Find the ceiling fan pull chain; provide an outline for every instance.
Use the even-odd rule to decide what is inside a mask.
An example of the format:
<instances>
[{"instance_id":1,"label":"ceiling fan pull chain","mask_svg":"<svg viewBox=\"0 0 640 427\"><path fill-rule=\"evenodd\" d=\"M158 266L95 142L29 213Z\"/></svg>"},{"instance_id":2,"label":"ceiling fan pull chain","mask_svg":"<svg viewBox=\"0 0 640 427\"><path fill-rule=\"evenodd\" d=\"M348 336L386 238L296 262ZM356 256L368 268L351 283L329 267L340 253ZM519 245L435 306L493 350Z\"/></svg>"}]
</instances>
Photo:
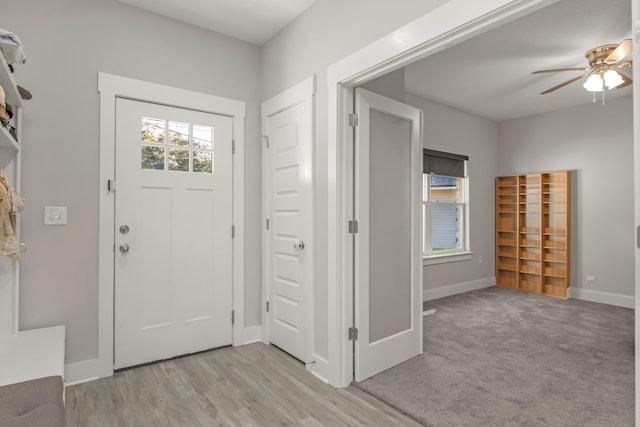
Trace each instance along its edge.
<instances>
[{"instance_id":1,"label":"ceiling fan pull chain","mask_svg":"<svg viewBox=\"0 0 640 427\"><path fill-rule=\"evenodd\" d=\"M602 93L602 106L605 106L605 94L606 90L607 89L603 88Z\"/></svg>"},{"instance_id":2,"label":"ceiling fan pull chain","mask_svg":"<svg viewBox=\"0 0 640 427\"><path fill-rule=\"evenodd\" d=\"M592 92L593 94L593 103L596 103L596 92Z\"/></svg>"}]
</instances>

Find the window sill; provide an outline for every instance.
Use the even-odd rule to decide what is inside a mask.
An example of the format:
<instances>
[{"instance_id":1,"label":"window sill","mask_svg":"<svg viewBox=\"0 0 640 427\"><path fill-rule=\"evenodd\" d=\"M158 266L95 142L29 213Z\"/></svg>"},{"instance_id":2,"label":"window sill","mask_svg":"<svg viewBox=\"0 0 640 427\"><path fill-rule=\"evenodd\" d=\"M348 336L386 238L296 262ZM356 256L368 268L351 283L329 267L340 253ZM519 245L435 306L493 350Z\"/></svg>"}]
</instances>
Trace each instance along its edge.
<instances>
[{"instance_id":1,"label":"window sill","mask_svg":"<svg viewBox=\"0 0 640 427\"><path fill-rule=\"evenodd\" d=\"M459 252L447 254L427 256L423 257L423 266L454 262L463 261L472 259L473 251L468 251L466 252Z\"/></svg>"}]
</instances>

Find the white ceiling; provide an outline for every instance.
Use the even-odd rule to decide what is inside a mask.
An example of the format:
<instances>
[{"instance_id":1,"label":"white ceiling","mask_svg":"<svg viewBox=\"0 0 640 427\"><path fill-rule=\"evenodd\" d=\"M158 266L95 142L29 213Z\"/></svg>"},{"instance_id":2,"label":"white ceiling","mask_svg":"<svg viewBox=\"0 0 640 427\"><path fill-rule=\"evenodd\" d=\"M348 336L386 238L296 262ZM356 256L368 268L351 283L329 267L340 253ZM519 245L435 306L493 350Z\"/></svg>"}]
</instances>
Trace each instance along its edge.
<instances>
[{"instance_id":1,"label":"white ceiling","mask_svg":"<svg viewBox=\"0 0 640 427\"><path fill-rule=\"evenodd\" d=\"M271 38L297 16L313 4L316 0L118 0L125 3L198 26L207 29L260 46Z\"/></svg>"},{"instance_id":2,"label":"white ceiling","mask_svg":"<svg viewBox=\"0 0 640 427\"><path fill-rule=\"evenodd\" d=\"M573 83L550 94L540 95L541 92L579 75L580 71L531 75L531 71L569 67L584 67L588 65L584 55L587 50L603 44L616 44L631 36L631 0L563 0L555 4L431 56L405 68L405 86L409 93L497 121L501 121L584 104L592 102L592 94L582 87L583 80ZM618 90L606 91L604 100L632 94L632 86ZM601 94L597 94L598 108L601 101Z\"/></svg>"}]
</instances>

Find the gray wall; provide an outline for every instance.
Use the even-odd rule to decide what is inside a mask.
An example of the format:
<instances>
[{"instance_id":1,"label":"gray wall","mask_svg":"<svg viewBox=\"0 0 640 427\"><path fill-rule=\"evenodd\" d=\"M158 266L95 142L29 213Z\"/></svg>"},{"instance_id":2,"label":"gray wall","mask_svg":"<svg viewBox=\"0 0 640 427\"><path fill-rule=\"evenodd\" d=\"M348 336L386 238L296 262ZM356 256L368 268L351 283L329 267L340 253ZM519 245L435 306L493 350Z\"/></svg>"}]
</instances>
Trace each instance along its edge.
<instances>
[{"instance_id":1,"label":"gray wall","mask_svg":"<svg viewBox=\"0 0 640 427\"><path fill-rule=\"evenodd\" d=\"M255 46L194 27L111 0L31 0L4 4L2 8L2 27L18 33L25 47L28 63L16 69L16 81L32 91L34 98L26 103L24 111L24 131L22 192L27 205L22 216L23 239L29 247L21 266L20 329L61 324L67 325L67 364L97 357L98 210L99 122L97 75L100 71L245 101L247 105L246 133L245 236L245 326L260 324L260 185L259 76L260 62L259 49ZM43 227L43 209L44 205L69 206L69 225L65 227Z\"/></svg>"},{"instance_id":2,"label":"gray wall","mask_svg":"<svg viewBox=\"0 0 640 427\"><path fill-rule=\"evenodd\" d=\"M500 124L499 149L499 174L510 174L537 171L570 169L574 170L572 186L574 191L572 199L572 286L586 289L630 296L634 296L634 218L632 96L609 101L603 106L599 103L507 121ZM596 282L586 283L585 275L597 276Z\"/></svg>"},{"instance_id":3,"label":"gray wall","mask_svg":"<svg viewBox=\"0 0 640 427\"><path fill-rule=\"evenodd\" d=\"M494 276L495 262L495 240L494 231L495 217L494 180L498 167L498 123L431 101L407 94L404 100L409 104L421 109L424 113L424 147L436 150L468 155L470 227L470 245L473 255L471 260L425 266L423 270L423 289L427 291L451 285L484 279Z\"/></svg>"},{"instance_id":4,"label":"gray wall","mask_svg":"<svg viewBox=\"0 0 640 427\"><path fill-rule=\"evenodd\" d=\"M327 206L327 130L328 126L327 109L328 96L326 74L328 66L447 2L449 0L405 0L398 2L359 0L319 0L261 48L262 100L267 99L314 74L317 75L315 163L315 206ZM315 254L316 287L315 298L316 327L314 353L326 358L328 341L327 326L327 239L316 238ZM317 209L316 214L315 236L327 236L327 209Z\"/></svg>"}]
</instances>

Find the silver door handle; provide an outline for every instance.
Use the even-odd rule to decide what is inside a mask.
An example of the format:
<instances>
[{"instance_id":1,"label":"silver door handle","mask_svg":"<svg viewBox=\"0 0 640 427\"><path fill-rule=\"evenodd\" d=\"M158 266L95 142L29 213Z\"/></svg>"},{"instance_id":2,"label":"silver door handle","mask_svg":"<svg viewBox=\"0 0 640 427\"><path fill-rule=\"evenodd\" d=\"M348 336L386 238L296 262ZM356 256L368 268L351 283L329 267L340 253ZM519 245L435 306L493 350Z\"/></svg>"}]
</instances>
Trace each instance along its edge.
<instances>
[{"instance_id":1,"label":"silver door handle","mask_svg":"<svg viewBox=\"0 0 640 427\"><path fill-rule=\"evenodd\" d=\"M304 242L301 240L296 243L295 241L293 244L293 248L296 250L300 250L304 249Z\"/></svg>"},{"instance_id":2,"label":"silver door handle","mask_svg":"<svg viewBox=\"0 0 640 427\"><path fill-rule=\"evenodd\" d=\"M119 246L120 253L126 253L130 250L130 246L128 244L124 243Z\"/></svg>"}]
</instances>

